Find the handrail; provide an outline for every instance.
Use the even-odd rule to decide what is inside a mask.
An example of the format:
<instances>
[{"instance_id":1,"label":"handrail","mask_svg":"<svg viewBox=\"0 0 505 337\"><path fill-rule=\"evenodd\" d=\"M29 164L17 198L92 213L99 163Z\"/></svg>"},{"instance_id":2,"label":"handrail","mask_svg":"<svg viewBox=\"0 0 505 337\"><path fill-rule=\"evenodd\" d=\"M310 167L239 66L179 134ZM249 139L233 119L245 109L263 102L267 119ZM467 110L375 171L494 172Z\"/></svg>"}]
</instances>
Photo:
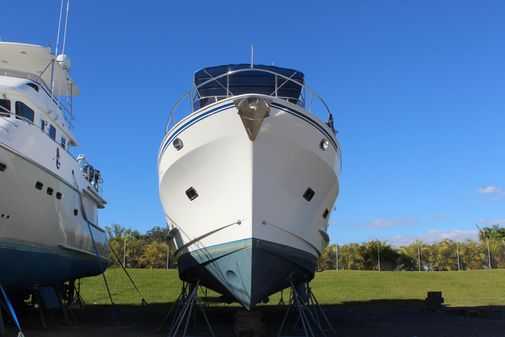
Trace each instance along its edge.
<instances>
[{"instance_id":1,"label":"handrail","mask_svg":"<svg viewBox=\"0 0 505 337\"><path fill-rule=\"evenodd\" d=\"M71 102L68 107L60 100L55 99L53 95L51 94L51 90L48 86L40 76L34 78L33 74L23 72L0 68L0 75L9 77L13 77L18 78L30 80L36 84L41 88L63 113L63 117L67 124L70 130L73 127L72 123L75 118L72 111Z\"/></svg>"},{"instance_id":2,"label":"handrail","mask_svg":"<svg viewBox=\"0 0 505 337\"><path fill-rule=\"evenodd\" d=\"M0 107L0 118L8 122L15 127L19 126L10 119L12 117L33 126L45 135L52 141L65 151L68 155L79 163L79 167L81 172L88 181L94 188L101 197L102 191L103 180L101 176L99 171L95 169L90 165L88 161L82 161L83 164L87 164L87 167L81 167L81 162L68 150L67 146L63 147L60 143L53 139L39 127L29 119L25 118L27 117L20 116L9 110L1 106Z\"/></svg>"},{"instance_id":3,"label":"handrail","mask_svg":"<svg viewBox=\"0 0 505 337\"><path fill-rule=\"evenodd\" d=\"M65 151L70 155L73 157L73 155L68 151L67 146L61 146L63 145L54 139L53 139L45 132L42 129L29 119L23 116L18 115L14 112L6 109L6 108L0 106L0 107L3 111L4 112L0 111L0 118L4 119L15 127L18 127L17 124L10 120L8 120L12 117L18 120L20 120L36 127L36 129L43 133L45 135L52 141L59 145Z\"/></svg>"},{"instance_id":4,"label":"handrail","mask_svg":"<svg viewBox=\"0 0 505 337\"><path fill-rule=\"evenodd\" d=\"M331 118L332 114L328 106L319 94L304 84L297 81L287 76L270 70L257 68L247 68L243 69L232 70L215 77L210 78L197 86L195 86L185 94L177 100L169 115L166 127L166 134L174 124L174 118L177 111L182 102L188 97L191 99L191 106L192 114L194 111L194 100L191 96L195 93L202 87L209 83L216 81L221 85L223 85L218 80L227 76L227 85L226 90L229 94L229 77L232 75L243 72L262 72L271 74L276 76L276 88L273 93L277 97L277 92L279 88L277 88L277 77L280 77L286 80L282 85L283 85L287 82L292 82L300 86L301 90L301 94L307 90L311 95L309 113L312 113L312 98L315 97L322 103L328 114L328 121ZM233 95L229 96L227 94L226 98L233 97ZM222 96L214 96L218 98ZM201 96L198 100L202 100ZM305 103L305 99L301 100Z\"/></svg>"},{"instance_id":5,"label":"handrail","mask_svg":"<svg viewBox=\"0 0 505 337\"><path fill-rule=\"evenodd\" d=\"M223 99L230 97L231 96L221 95L215 95L211 96L202 96L197 98L193 98L193 111L196 105L196 104L203 100L211 100L213 101L210 103L215 103ZM304 99L302 98L296 98L284 96L274 96L276 97L286 101L290 102L299 106L304 107L305 103Z\"/></svg>"}]
</instances>

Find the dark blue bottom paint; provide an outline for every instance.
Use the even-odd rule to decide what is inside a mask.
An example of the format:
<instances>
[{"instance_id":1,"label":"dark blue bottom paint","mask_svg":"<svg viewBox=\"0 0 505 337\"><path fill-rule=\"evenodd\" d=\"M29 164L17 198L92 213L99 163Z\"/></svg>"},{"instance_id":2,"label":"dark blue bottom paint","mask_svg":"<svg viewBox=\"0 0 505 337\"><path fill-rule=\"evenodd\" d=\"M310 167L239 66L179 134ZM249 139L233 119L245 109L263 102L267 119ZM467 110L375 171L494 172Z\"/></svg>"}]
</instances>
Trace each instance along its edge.
<instances>
[{"instance_id":1,"label":"dark blue bottom paint","mask_svg":"<svg viewBox=\"0 0 505 337\"><path fill-rule=\"evenodd\" d=\"M47 249L36 247L24 246L0 243L0 282L8 292L20 292L37 285L53 285L60 284L66 281L89 276L97 275L101 273L97 258L90 255L66 251L62 249ZM105 262L102 260L104 267L106 266Z\"/></svg>"},{"instance_id":2,"label":"dark blue bottom paint","mask_svg":"<svg viewBox=\"0 0 505 337\"><path fill-rule=\"evenodd\" d=\"M309 281L313 278L317 263L317 258L307 252L283 245L258 239L248 239L221 245L210 247L181 255L178 260L180 279L191 282L199 280L201 284L222 294L227 298L236 300L249 310L253 309L257 303L274 293L290 286L291 282L297 284Z\"/></svg>"}]
</instances>

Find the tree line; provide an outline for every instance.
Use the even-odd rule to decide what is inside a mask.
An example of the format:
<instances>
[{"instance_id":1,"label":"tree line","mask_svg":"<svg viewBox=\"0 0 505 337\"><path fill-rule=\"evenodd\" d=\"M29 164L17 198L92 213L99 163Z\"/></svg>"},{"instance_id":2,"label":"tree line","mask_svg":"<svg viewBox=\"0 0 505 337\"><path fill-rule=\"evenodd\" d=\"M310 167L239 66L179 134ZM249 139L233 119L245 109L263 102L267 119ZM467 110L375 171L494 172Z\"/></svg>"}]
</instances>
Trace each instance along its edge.
<instances>
[{"instance_id":1,"label":"tree line","mask_svg":"<svg viewBox=\"0 0 505 337\"><path fill-rule=\"evenodd\" d=\"M360 243L351 243L340 245L329 245L324 249L318 262L318 270L338 269L346 270L415 271L439 271L485 269L505 268L505 229L495 225L481 229L478 240L468 240L459 242L448 239L433 243L426 243L419 240L400 247L395 247L384 241L371 241ZM177 266L167 241L168 227L155 227L144 233L124 227L118 224L106 228L111 249L110 254L111 265L119 267L120 263L129 268L173 268Z\"/></svg>"},{"instance_id":2,"label":"tree line","mask_svg":"<svg viewBox=\"0 0 505 337\"><path fill-rule=\"evenodd\" d=\"M170 252L167 240L168 232L168 227L154 227L145 233L141 233L137 230L126 228L118 224L114 224L110 227L105 227L108 237L110 248L109 257L112 267L119 267L121 262L126 268L147 268L152 269L171 268L175 266L175 262Z\"/></svg>"},{"instance_id":3,"label":"tree line","mask_svg":"<svg viewBox=\"0 0 505 337\"><path fill-rule=\"evenodd\" d=\"M466 240L462 242L447 239L432 243L427 243L417 240L410 244L396 248L383 241L370 241L359 244L355 243L327 246L323 251L318 263L318 271L330 269L398 271L441 271L487 269L505 268L505 228L494 225L482 229L479 233L479 240Z\"/></svg>"}]
</instances>

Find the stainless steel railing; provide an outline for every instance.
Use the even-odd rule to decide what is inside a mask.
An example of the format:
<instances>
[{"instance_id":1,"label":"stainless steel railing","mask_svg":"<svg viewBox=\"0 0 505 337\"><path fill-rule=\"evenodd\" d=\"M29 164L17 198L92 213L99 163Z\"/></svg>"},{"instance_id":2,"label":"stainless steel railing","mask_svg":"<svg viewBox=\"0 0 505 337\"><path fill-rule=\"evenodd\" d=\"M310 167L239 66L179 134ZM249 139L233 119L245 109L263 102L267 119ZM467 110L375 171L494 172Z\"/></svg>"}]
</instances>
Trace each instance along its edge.
<instances>
[{"instance_id":1,"label":"stainless steel railing","mask_svg":"<svg viewBox=\"0 0 505 337\"><path fill-rule=\"evenodd\" d=\"M69 128L73 128L73 122L75 119L72 109L72 97L70 94L68 104L66 104L61 100L57 99L54 95L51 94L51 90L48 86L42 79L40 75L36 76L32 74L23 72L0 68L0 76L14 77L16 78L27 79L37 84L39 88L43 90L49 97L59 108L62 111L65 122L66 121ZM71 93L71 87L70 90Z\"/></svg>"},{"instance_id":2,"label":"stainless steel railing","mask_svg":"<svg viewBox=\"0 0 505 337\"><path fill-rule=\"evenodd\" d=\"M19 115L12 111L8 110L0 105L0 118L1 118L9 123L15 127L19 126L10 119L15 119L20 120L28 124L35 126L37 130L38 130L48 137L49 139L57 144L73 157L73 156L68 150L68 144L64 146L60 143L53 139L43 130L32 121L29 119L25 117Z\"/></svg>"},{"instance_id":3,"label":"stainless steel railing","mask_svg":"<svg viewBox=\"0 0 505 337\"><path fill-rule=\"evenodd\" d=\"M213 77L197 86L195 86L180 98L179 98L170 112L166 127L166 133L174 126L175 122L181 119L185 116L193 112L200 107L200 102L205 99L212 99L216 102L234 96L229 87L230 77L236 74L246 72L262 72L274 75L275 79L275 90L269 95L277 98L282 99L305 108L309 113L314 114L314 107L319 103L323 112L327 114L328 124L333 124L333 118L329 108L325 101L313 90L308 87L304 84L297 81L292 78L296 73L289 77L279 73L270 70L257 68L246 68L229 71L216 77ZM198 90L202 87L215 81L226 90L227 95L204 97L199 96ZM292 82L300 87L300 97L296 98L290 97L284 97L278 96L278 92L287 82ZM190 112L185 111L185 114L179 118L175 117L180 113L179 109L185 100L189 100ZM226 77L226 86L218 80ZM278 86L278 78L285 80ZM306 106L308 102L308 109Z\"/></svg>"},{"instance_id":4,"label":"stainless steel railing","mask_svg":"<svg viewBox=\"0 0 505 337\"><path fill-rule=\"evenodd\" d=\"M64 148L60 143L53 139L46 133L29 119L25 117L17 115L13 112L5 108L0 106L0 119L4 120L15 127L19 127L14 121L10 120L16 118L14 119L20 120L28 124L33 126L45 135L52 141L57 144L66 152L79 163L79 167L84 177L97 192L100 195L102 195L102 191L103 179L99 170L95 169L86 159L80 160L70 153L66 145ZM8 132L8 129L0 125L0 129L1 128Z\"/></svg>"},{"instance_id":5,"label":"stainless steel railing","mask_svg":"<svg viewBox=\"0 0 505 337\"><path fill-rule=\"evenodd\" d=\"M103 179L100 171L91 165L85 157L84 155L79 155L76 160L79 164L80 169L82 173L85 178L90 184L97 191L99 195L102 195L102 191Z\"/></svg>"},{"instance_id":6,"label":"stainless steel railing","mask_svg":"<svg viewBox=\"0 0 505 337\"><path fill-rule=\"evenodd\" d=\"M201 106L201 101L206 101L207 104L209 104L217 102L224 99L228 98L230 96L221 95L217 95L219 96L204 96L200 97L196 96L192 98L193 105L193 109L191 110L195 111L198 110ZM289 97L283 96L274 96L276 97L302 107L303 107L304 109L305 105L304 97L302 95L298 98Z\"/></svg>"}]
</instances>

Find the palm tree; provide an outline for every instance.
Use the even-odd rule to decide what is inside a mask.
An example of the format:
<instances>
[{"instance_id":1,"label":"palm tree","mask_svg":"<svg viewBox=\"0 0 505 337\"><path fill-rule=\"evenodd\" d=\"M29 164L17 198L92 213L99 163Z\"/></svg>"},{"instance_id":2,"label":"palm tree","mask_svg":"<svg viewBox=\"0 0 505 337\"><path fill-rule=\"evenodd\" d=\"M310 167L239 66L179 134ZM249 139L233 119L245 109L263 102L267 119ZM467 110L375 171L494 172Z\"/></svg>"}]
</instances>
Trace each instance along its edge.
<instances>
[{"instance_id":1,"label":"palm tree","mask_svg":"<svg viewBox=\"0 0 505 337\"><path fill-rule=\"evenodd\" d=\"M339 247L339 254L342 264L343 268L350 270L354 269L359 270L363 270L365 265L363 256L361 254L361 249L359 244L353 243L349 243L351 244L346 244Z\"/></svg>"}]
</instances>

